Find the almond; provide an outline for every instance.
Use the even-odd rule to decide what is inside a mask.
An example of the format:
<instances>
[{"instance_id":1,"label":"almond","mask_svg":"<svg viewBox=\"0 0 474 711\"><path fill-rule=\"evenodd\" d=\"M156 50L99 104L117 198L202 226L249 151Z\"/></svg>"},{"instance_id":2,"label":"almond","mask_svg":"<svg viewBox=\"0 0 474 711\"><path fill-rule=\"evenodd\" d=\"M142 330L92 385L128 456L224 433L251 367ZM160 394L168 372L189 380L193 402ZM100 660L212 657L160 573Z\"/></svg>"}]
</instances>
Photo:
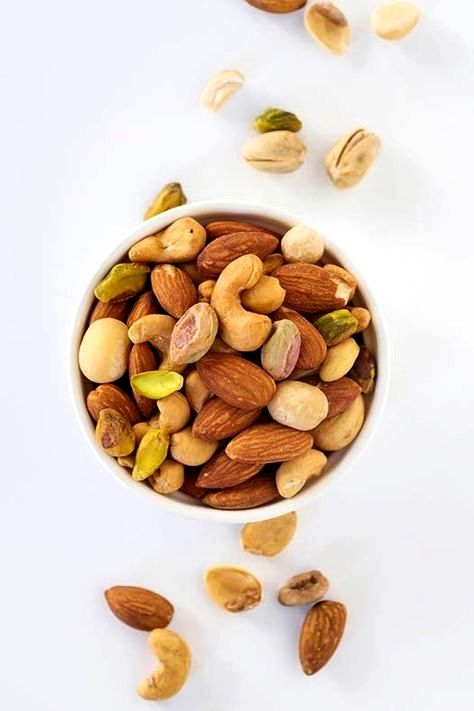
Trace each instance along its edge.
<instances>
[{"instance_id":1,"label":"almond","mask_svg":"<svg viewBox=\"0 0 474 711\"><path fill-rule=\"evenodd\" d=\"M286 292L285 305L300 311L315 313L326 312L342 308L347 304L352 288L344 282L335 280L328 271L316 265L300 263L293 263L281 266L273 272L273 276L277 278Z\"/></svg>"},{"instance_id":2,"label":"almond","mask_svg":"<svg viewBox=\"0 0 474 711\"><path fill-rule=\"evenodd\" d=\"M115 616L126 624L136 629L148 631L158 628L164 628L169 624L173 616L174 610L172 605L167 599L152 591L140 587L128 586L116 586L106 590L104 594L109 607Z\"/></svg>"},{"instance_id":3,"label":"almond","mask_svg":"<svg viewBox=\"0 0 474 711\"><path fill-rule=\"evenodd\" d=\"M128 371L130 379L139 373L156 370L158 367L158 361L154 351L148 343L144 342L139 344L134 344L131 349L129 359L129 364ZM133 395L138 407L144 418L149 418L151 415L156 413L156 402L148 398L133 390Z\"/></svg>"},{"instance_id":4,"label":"almond","mask_svg":"<svg viewBox=\"0 0 474 711\"><path fill-rule=\"evenodd\" d=\"M105 302L97 301L91 313L89 320L89 325L95 321L104 318L113 318L125 322L127 318L127 316L130 306L127 301L119 302Z\"/></svg>"},{"instance_id":5,"label":"almond","mask_svg":"<svg viewBox=\"0 0 474 711\"><path fill-rule=\"evenodd\" d=\"M207 238L210 241L222 236L238 232L265 232L269 234L275 234L253 223L230 220L222 220L220 221L215 221L210 223L206 226Z\"/></svg>"},{"instance_id":6,"label":"almond","mask_svg":"<svg viewBox=\"0 0 474 711\"><path fill-rule=\"evenodd\" d=\"M298 360L295 367L299 370L312 370L320 367L326 356L327 350L327 346L324 339L316 328L303 316L297 312L286 307L282 306L272 315L272 319L276 320L287 319L291 320L298 328L301 338L301 346Z\"/></svg>"},{"instance_id":7,"label":"almond","mask_svg":"<svg viewBox=\"0 0 474 711\"><path fill-rule=\"evenodd\" d=\"M144 316L158 313L158 307L152 291L148 290L139 296L136 300L131 310L127 320L127 326L129 327L137 320Z\"/></svg>"},{"instance_id":8,"label":"almond","mask_svg":"<svg viewBox=\"0 0 474 711\"><path fill-rule=\"evenodd\" d=\"M193 435L202 439L209 440L218 440L232 437L256 422L262 410L261 409L249 410L244 410L234 407L218 397L216 397L206 402L193 423Z\"/></svg>"},{"instance_id":9,"label":"almond","mask_svg":"<svg viewBox=\"0 0 474 711\"><path fill-rule=\"evenodd\" d=\"M262 10L273 13L287 13L292 12L301 8L305 5L307 0L245 0L251 5Z\"/></svg>"},{"instance_id":10,"label":"almond","mask_svg":"<svg viewBox=\"0 0 474 711\"><path fill-rule=\"evenodd\" d=\"M183 485L181 487L180 491L189 496L193 498L201 499L204 495L208 493L207 489L201 487L196 484L197 480L195 475L187 471L185 473Z\"/></svg>"},{"instance_id":11,"label":"almond","mask_svg":"<svg viewBox=\"0 0 474 711\"><path fill-rule=\"evenodd\" d=\"M212 491L206 494L202 499L203 503L214 508L231 510L234 509L245 509L257 507L269 503L279 497L273 474L255 477L237 486L226 488L219 491Z\"/></svg>"},{"instance_id":12,"label":"almond","mask_svg":"<svg viewBox=\"0 0 474 711\"><path fill-rule=\"evenodd\" d=\"M110 408L120 413L133 425L141 421L142 417L137 407L130 397L119 387L113 384L102 384L88 394L87 399L87 407L93 419L97 421L99 418L100 412L104 409Z\"/></svg>"},{"instance_id":13,"label":"almond","mask_svg":"<svg viewBox=\"0 0 474 711\"><path fill-rule=\"evenodd\" d=\"M165 264L154 267L151 274L151 283L153 291L158 301L168 314L178 319L185 313L185 311L198 301L198 296L196 288L191 278L187 273L175 266L170 264Z\"/></svg>"},{"instance_id":14,"label":"almond","mask_svg":"<svg viewBox=\"0 0 474 711\"><path fill-rule=\"evenodd\" d=\"M207 387L224 401L233 406L245 410L254 410L266 406L272 398L276 390L275 382L262 368L237 355L221 353L208 353L196 364L198 372Z\"/></svg>"},{"instance_id":15,"label":"almond","mask_svg":"<svg viewBox=\"0 0 474 711\"><path fill-rule=\"evenodd\" d=\"M343 604L331 601L323 601L314 605L308 612L301 628L299 643L299 653L301 665L305 674L312 675L322 668L330 659L339 645L344 631L346 619L346 609Z\"/></svg>"},{"instance_id":16,"label":"almond","mask_svg":"<svg viewBox=\"0 0 474 711\"><path fill-rule=\"evenodd\" d=\"M318 387L326 396L328 403L328 410L327 419L331 418L343 412L357 397L361 391L360 386L353 380L347 377L343 377L338 380L331 382L323 382L316 378L306 378L305 381Z\"/></svg>"},{"instance_id":17,"label":"almond","mask_svg":"<svg viewBox=\"0 0 474 711\"><path fill-rule=\"evenodd\" d=\"M200 472L196 481L196 484L201 487L218 489L238 485L249 479L259 472L263 467L264 463L245 463L230 459L223 450L213 456L203 467Z\"/></svg>"},{"instance_id":18,"label":"almond","mask_svg":"<svg viewBox=\"0 0 474 711\"><path fill-rule=\"evenodd\" d=\"M275 423L253 425L233 438L227 446L225 451L229 458L244 462L261 462L266 463L287 461L298 456L311 448L313 443L312 435L308 432L298 430Z\"/></svg>"},{"instance_id":19,"label":"almond","mask_svg":"<svg viewBox=\"0 0 474 711\"><path fill-rule=\"evenodd\" d=\"M272 234L261 231L243 231L231 233L215 239L204 248L199 255L197 261L198 270L205 276L212 278L217 277L230 262L245 254L253 254L263 259L278 248L279 240Z\"/></svg>"}]
</instances>

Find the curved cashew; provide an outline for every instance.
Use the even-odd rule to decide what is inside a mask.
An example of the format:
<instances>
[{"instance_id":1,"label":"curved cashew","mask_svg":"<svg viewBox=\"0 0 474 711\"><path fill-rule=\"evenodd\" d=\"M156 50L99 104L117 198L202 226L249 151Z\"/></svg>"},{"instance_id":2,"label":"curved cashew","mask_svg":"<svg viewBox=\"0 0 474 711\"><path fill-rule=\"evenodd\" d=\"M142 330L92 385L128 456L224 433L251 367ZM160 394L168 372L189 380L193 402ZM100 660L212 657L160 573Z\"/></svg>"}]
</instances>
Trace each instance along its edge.
<instances>
[{"instance_id":1,"label":"curved cashew","mask_svg":"<svg viewBox=\"0 0 474 711\"><path fill-rule=\"evenodd\" d=\"M157 471L150 477L149 481L153 489L158 493L166 495L178 491L184 483L184 466L180 463L167 458Z\"/></svg>"},{"instance_id":2,"label":"curved cashew","mask_svg":"<svg viewBox=\"0 0 474 711\"><path fill-rule=\"evenodd\" d=\"M134 262L171 263L188 262L194 260L205 245L206 239L206 229L193 218L186 217L178 219L164 230L139 241L129 250L129 259Z\"/></svg>"},{"instance_id":3,"label":"curved cashew","mask_svg":"<svg viewBox=\"0 0 474 711\"><path fill-rule=\"evenodd\" d=\"M166 629L154 629L149 636L149 645L161 664L152 675L140 683L137 691L141 697L148 700L163 700L174 696L183 686L189 674L191 663L191 653L186 643L176 633Z\"/></svg>"},{"instance_id":4,"label":"curved cashew","mask_svg":"<svg viewBox=\"0 0 474 711\"><path fill-rule=\"evenodd\" d=\"M217 279L211 298L211 304L217 313L220 324L220 335L227 344L239 351L253 351L260 347L269 336L272 326L272 322L267 316L246 311L242 306L240 299L240 294L243 290L253 288L263 274L263 265L261 260L255 255L250 254L239 257L226 266Z\"/></svg>"},{"instance_id":5,"label":"curved cashew","mask_svg":"<svg viewBox=\"0 0 474 711\"><path fill-rule=\"evenodd\" d=\"M291 460L282 463L278 468L276 474L276 483L279 494L284 498L291 498L301 490L310 477L321 475L327 462L326 456L321 452L315 449L311 449Z\"/></svg>"},{"instance_id":6,"label":"curved cashew","mask_svg":"<svg viewBox=\"0 0 474 711\"><path fill-rule=\"evenodd\" d=\"M254 312L262 314L268 314L278 309L283 303L285 296L285 290L281 286L277 278L270 276L262 275L258 281L253 287L242 292L241 297L241 303L247 309Z\"/></svg>"},{"instance_id":7,"label":"curved cashew","mask_svg":"<svg viewBox=\"0 0 474 711\"><path fill-rule=\"evenodd\" d=\"M207 388L197 370L191 370L185 378L184 388L186 397L192 408L198 414L206 401L212 396L212 392Z\"/></svg>"},{"instance_id":8,"label":"curved cashew","mask_svg":"<svg viewBox=\"0 0 474 711\"><path fill-rule=\"evenodd\" d=\"M189 404L186 397L181 392L175 392L170 395L157 400L157 405L159 413L151 418L148 424L152 427L164 428L171 434L179 431L185 427L190 417L191 412Z\"/></svg>"},{"instance_id":9,"label":"curved cashew","mask_svg":"<svg viewBox=\"0 0 474 711\"><path fill-rule=\"evenodd\" d=\"M176 320L170 316L161 314L150 314L140 318L131 325L128 331L128 338L135 344L149 342L161 354L161 363L158 369L172 371L180 373L185 369L186 365L176 365L171 359L169 353L171 336Z\"/></svg>"},{"instance_id":10,"label":"curved cashew","mask_svg":"<svg viewBox=\"0 0 474 711\"><path fill-rule=\"evenodd\" d=\"M207 441L193 436L191 427L187 427L179 432L173 434L171 437L170 456L176 461L189 466L198 466L203 464L208 461L215 452L218 446L218 441Z\"/></svg>"}]
</instances>

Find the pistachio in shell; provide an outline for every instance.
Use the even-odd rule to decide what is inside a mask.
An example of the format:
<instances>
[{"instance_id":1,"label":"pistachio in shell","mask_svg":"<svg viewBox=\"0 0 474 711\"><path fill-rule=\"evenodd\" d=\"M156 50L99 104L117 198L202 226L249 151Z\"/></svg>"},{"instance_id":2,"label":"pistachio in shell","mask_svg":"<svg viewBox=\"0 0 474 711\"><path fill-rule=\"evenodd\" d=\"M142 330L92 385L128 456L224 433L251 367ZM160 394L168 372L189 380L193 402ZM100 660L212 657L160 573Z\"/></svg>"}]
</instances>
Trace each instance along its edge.
<instances>
[{"instance_id":1,"label":"pistachio in shell","mask_svg":"<svg viewBox=\"0 0 474 711\"><path fill-rule=\"evenodd\" d=\"M183 205L188 201L179 182L173 182L167 184L162 188L146 211L144 217L146 220L170 209Z\"/></svg>"},{"instance_id":2,"label":"pistachio in shell","mask_svg":"<svg viewBox=\"0 0 474 711\"><path fill-rule=\"evenodd\" d=\"M296 132L300 131L302 127L302 123L298 117L293 113L280 109L271 107L268 108L254 120L253 125L258 132L263 133L279 130L287 130L292 132Z\"/></svg>"},{"instance_id":3,"label":"pistachio in shell","mask_svg":"<svg viewBox=\"0 0 474 711\"><path fill-rule=\"evenodd\" d=\"M97 299L102 302L120 302L135 296L142 291L145 287L150 268L145 264L139 263L121 263L114 266L107 275L94 289L94 293Z\"/></svg>"},{"instance_id":4,"label":"pistachio in shell","mask_svg":"<svg viewBox=\"0 0 474 711\"><path fill-rule=\"evenodd\" d=\"M349 310L345 309L341 309L323 315L314 320L314 324L326 342L327 346L333 346L339 343L349 337L356 332L358 325L357 319L353 316Z\"/></svg>"},{"instance_id":5,"label":"pistachio in shell","mask_svg":"<svg viewBox=\"0 0 474 711\"><path fill-rule=\"evenodd\" d=\"M96 441L100 444L107 454L116 457L124 457L129 455L135 450L135 436L132 426L127 418L119 412L111 408L105 408L100 412L96 427L95 434Z\"/></svg>"},{"instance_id":6,"label":"pistachio in shell","mask_svg":"<svg viewBox=\"0 0 474 711\"><path fill-rule=\"evenodd\" d=\"M350 29L347 19L340 9L330 2L324 2L311 4L307 9L305 15L305 26L310 35L333 53L340 55L345 53L349 47L351 38Z\"/></svg>"},{"instance_id":7,"label":"pistachio in shell","mask_svg":"<svg viewBox=\"0 0 474 711\"><path fill-rule=\"evenodd\" d=\"M213 344L218 330L218 319L215 310L206 302L200 302L191 306L176 323L171 334L170 347L170 356L173 362L179 365L196 362L206 354Z\"/></svg>"},{"instance_id":8,"label":"pistachio in shell","mask_svg":"<svg viewBox=\"0 0 474 711\"><path fill-rule=\"evenodd\" d=\"M359 128L343 137L331 148L326 157L325 162L327 173L334 185L340 188L346 188L354 186L363 179L379 152L381 143L378 136L364 128Z\"/></svg>"},{"instance_id":9,"label":"pistachio in shell","mask_svg":"<svg viewBox=\"0 0 474 711\"><path fill-rule=\"evenodd\" d=\"M276 130L256 136L248 140L244 145L242 155L247 164L258 170L273 173L286 173L295 171L303 164L307 148L293 132L286 130Z\"/></svg>"},{"instance_id":10,"label":"pistachio in shell","mask_svg":"<svg viewBox=\"0 0 474 711\"><path fill-rule=\"evenodd\" d=\"M266 343L261 347L261 359L262 367L276 380L282 380L289 377L295 367L300 354L301 342L301 336L298 328L293 322L288 319L284 319L274 322L272 334Z\"/></svg>"},{"instance_id":11,"label":"pistachio in shell","mask_svg":"<svg viewBox=\"0 0 474 711\"><path fill-rule=\"evenodd\" d=\"M168 451L169 443L169 433L164 428L150 428L145 434L139 444L136 455L134 468L132 474L133 479L137 481L143 481L156 472L165 460Z\"/></svg>"}]
</instances>

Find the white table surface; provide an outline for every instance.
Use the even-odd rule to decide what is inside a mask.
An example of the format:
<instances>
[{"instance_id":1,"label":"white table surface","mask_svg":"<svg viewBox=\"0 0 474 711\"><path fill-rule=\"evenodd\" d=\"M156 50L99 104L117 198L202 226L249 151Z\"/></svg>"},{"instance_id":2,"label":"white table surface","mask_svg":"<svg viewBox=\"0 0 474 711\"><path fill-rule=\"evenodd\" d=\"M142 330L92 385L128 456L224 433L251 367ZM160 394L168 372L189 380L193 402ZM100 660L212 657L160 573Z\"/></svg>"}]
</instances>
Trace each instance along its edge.
<instances>
[{"instance_id":1,"label":"white table surface","mask_svg":"<svg viewBox=\"0 0 474 711\"><path fill-rule=\"evenodd\" d=\"M184 691L165 707L184 711L249 711L315 707L335 711L466 711L474 706L472 637L474 633L472 543L474 536L472 246L473 5L469 0L420 2L425 16L416 31L402 43L384 43L371 33L368 17L373 1L344 2L353 25L353 46L345 57L334 57L312 42L303 29L301 13L273 17L237 0L32 2L4 6L0 45L2 76L3 319L1 554L0 618L1 624L0 706L9 711L105 711L145 709L134 688L154 665L143 634L121 625L105 608L102 591L113 584L143 585L161 591L176 604L173 628L187 639L194 653L193 670ZM237 527L205 524L168 515L114 483L87 448L73 418L66 385L67 337L81 289L96 265L139 220L155 190L169 180L181 180L189 199L234 198L265 202L295 212L346 249L365 272L385 311L393 345L394 367L387 409L374 441L345 480L300 517L299 531L290 548L276 559L260 559L240 551ZM290 574L313 567L323 569L331 580L331 596L348 605L348 624L343 643L330 664L315 677L306 678L299 669L296 648L302 609L282 609L275 601L275 590ZM309 154L302 170L278 177L253 171L240 161L240 145L251 134L250 119L270 104L289 108L302 117ZM362 123L382 136L383 150L369 177L354 190L339 192L326 179L321 160L333 140ZM266 603L251 613L232 616L217 609L203 591L202 574L207 565L242 564L258 574L266 587ZM247 76L246 88L215 117L202 112L197 101L202 87L215 70L236 67Z\"/></svg>"}]
</instances>

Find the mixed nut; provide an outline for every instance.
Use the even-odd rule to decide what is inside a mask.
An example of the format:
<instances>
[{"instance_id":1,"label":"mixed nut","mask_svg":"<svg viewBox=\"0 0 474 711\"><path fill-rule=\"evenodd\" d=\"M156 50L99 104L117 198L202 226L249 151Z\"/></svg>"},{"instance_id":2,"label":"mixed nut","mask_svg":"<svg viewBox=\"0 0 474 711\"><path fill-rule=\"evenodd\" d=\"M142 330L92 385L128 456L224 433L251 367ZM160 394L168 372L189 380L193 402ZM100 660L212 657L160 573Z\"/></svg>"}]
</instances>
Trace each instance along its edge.
<instances>
[{"instance_id":1,"label":"mixed nut","mask_svg":"<svg viewBox=\"0 0 474 711\"><path fill-rule=\"evenodd\" d=\"M365 397L375 386L375 362L359 334L370 325L370 313L356 301L357 283L353 275L326 256L322 236L305 225L295 225L281 237L275 231L233 217L203 224L188 216L131 246L128 260L115 265L93 290L96 298L79 350L79 366L88 383L87 408L96 425L96 443L130 472L131 477L164 496L180 491L199 499L203 505L230 510L256 507L296 495L308 481L323 474L330 454L352 443L364 423ZM162 200L172 195L182 201L182 190L172 183L161 192ZM261 134L275 136L279 131Z\"/></svg>"}]
</instances>

